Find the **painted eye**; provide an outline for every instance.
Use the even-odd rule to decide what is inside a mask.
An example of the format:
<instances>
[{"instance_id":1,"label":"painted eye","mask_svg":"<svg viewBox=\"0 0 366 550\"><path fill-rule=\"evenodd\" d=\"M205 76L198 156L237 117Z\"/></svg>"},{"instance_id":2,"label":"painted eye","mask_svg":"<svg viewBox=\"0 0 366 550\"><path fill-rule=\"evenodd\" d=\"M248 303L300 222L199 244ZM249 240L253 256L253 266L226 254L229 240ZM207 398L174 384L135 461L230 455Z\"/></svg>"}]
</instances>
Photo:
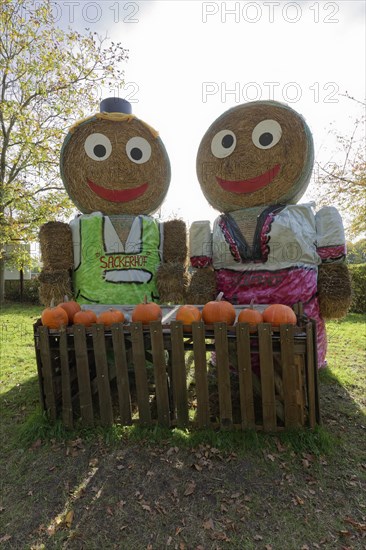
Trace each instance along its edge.
<instances>
[{"instance_id":1,"label":"painted eye","mask_svg":"<svg viewBox=\"0 0 366 550\"><path fill-rule=\"evenodd\" d=\"M129 159L133 162L137 164L142 164L146 162L150 159L151 155L151 146L147 140L141 137L133 137L127 142L126 147L126 152Z\"/></svg>"},{"instance_id":2,"label":"painted eye","mask_svg":"<svg viewBox=\"0 0 366 550\"><path fill-rule=\"evenodd\" d=\"M211 150L213 155L218 158L224 158L230 155L234 150L236 146L236 137L234 133L230 130L220 130L213 138L211 144Z\"/></svg>"},{"instance_id":3,"label":"painted eye","mask_svg":"<svg viewBox=\"0 0 366 550\"><path fill-rule=\"evenodd\" d=\"M264 120L257 124L254 129L252 133L252 140L255 146L260 149L270 149L278 143L281 138L282 134L282 129L280 125L277 121L269 119L270 120Z\"/></svg>"},{"instance_id":4,"label":"painted eye","mask_svg":"<svg viewBox=\"0 0 366 550\"><path fill-rule=\"evenodd\" d=\"M85 141L84 148L87 154L92 160L99 161L103 161L107 159L110 155L112 151L112 146L109 138L104 135L100 133L94 133L89 135Z\"/></svg>"}]
</instances>

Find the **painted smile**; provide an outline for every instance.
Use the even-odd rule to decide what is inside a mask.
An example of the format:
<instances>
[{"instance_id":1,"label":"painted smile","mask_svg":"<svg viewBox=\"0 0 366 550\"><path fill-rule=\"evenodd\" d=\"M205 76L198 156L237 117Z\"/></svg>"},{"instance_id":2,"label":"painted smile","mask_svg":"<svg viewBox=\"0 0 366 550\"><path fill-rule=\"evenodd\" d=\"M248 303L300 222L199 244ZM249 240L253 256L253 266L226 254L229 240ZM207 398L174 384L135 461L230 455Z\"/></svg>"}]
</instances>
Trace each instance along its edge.
<instances>
[{"instance_id":1,"label":"painted smile","mask_svg":"<svg viewBox=\"0 0 366 550\"><path fill-rule=\"evenodd\" d=\"M226 180L219 178L217 175L216 178L220 186L226 191L239 194L246 193L251 193L260 189L266 186L276 177L280 170L281 166L279 163L272 168L268 171L260 175L250 179L234 181L230 180Z\"/></svg>"},{"instance_id":2,"label":"painted smile","mask_svg":"<svg viewBox=\"0 0 366 550\"><path fill-rule=\"evenodd\" d=\"M119 190L113 189L108 189L104 187L100 186L96 184L92 181L88 179L87 183L89 187L95 194L104 199L108 201L117 203L122 202L128 202L136 199L145 193L148 186L148 183L143 184L138 187Z\"/></svg>"}]
</instances>

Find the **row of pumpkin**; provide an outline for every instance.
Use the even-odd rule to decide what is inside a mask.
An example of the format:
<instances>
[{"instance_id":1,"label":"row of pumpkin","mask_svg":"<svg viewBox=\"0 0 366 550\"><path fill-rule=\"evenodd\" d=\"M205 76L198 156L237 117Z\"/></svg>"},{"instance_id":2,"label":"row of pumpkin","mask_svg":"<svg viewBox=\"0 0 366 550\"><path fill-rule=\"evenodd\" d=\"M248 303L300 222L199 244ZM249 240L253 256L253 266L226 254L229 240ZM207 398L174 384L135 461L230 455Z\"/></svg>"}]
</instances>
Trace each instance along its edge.
<instances>
[{"instance_id":1,"label":"row of pumpkin","mask_svg":"<svg viewBox=\"0 0 366 550\"><path fill-rule=\"evenodd\" d=\"M127 321L125 314L121 311L112 307L104 311L97 316L94 311L85 309L83 311L78 303L65 297L65 301L56 306L52 304L42 312L41 323L51 329L59 329L64 326L76 324L81 324L88 327L96 323L109 327L116 323L123 323ZM232 304L222 299L221 292L216 300L207 302L201 309L193 305L186 304L179 307L176 313L176 320L180 321L185 325L190 325L194 322L202 321L209 325L219 322L224 322L231 326L235 323L237 312ZM262 313L252 305L239 311L237 322L249 323L251 331L255 331L259 323L269 323L276 327L282 324L296 324L297 320L295 313L289 306L282 304L274 304L267 306ZM145 325L150 322L162 319L162 308L154 302L148 302L145 296L144 301L134 307L131 316L131 322L141 322Z\"/></svg>"}]
</instances>

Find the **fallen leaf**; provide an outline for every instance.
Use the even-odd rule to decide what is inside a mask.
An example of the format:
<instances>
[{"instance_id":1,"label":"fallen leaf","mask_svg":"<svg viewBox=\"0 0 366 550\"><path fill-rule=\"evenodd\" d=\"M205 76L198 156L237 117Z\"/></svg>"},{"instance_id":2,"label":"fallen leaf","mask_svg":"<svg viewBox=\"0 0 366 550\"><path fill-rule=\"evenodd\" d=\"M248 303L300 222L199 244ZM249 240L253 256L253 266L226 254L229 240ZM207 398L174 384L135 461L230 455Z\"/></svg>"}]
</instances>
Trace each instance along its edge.
<instances>
[{"instance_id":1,"label":"fallen leaf","mask_svg":"<svg viewBox=\"0 0 366 550\"><path fill-rule=\"evenodd\" d=\"M113 516L114 514L111 508L108 506L106 510L108 515Z\"/></svg>"},{"instance_id":2,"label":"fallen leaf","mask_svg":"<svg viewBox=\"0 0 366 550\"><path fill-rule=\"evenodd\" d=\"M31 446L32 451L33 450L38 448L42 445L42 441L41 439L37 439Z\"/></svg>"},{"instance_id":3,"label":"fallen leaf","mask_svg":"<svg viewBox=\"0 0 366 550\"><path fill-rule=\"evenodd\" d=\"M89 465L91 467L96 467L98 464L98 459L96 458L92 458L91 460L90 458Z\"/></svg>"},{"instance_id":4,"label":"fallen leaf","mask_svg":"<svg viewBox=\"0 0 366 550\"><path fill-rule=\"evenodd\" d=\"M209 518L209 519L203 522L203 528L207 530L212 529L213 531L214 527L214 524L212 518Z\"/></svg>"},{"instance_id":5,"label":"fallen leaf","mask_svg":"<svg viewBox=\"0 0 366 550\"><path fill-rule=\"evenodd\" d=\"M219 531L221 532L216 532L213 534L213 538L217 540L225 541L226 542L230 542L230 538L227 536L225 532L223 532Z\"/></svg>"},{"instance_id":6,"label":"fallen leaf","mask_svg":"<svg viewBox=\"0 0 366 550\"><path fill-rule=\"evenodd\" d=\"M266 544L265 546L265 550L273 550L273 548L271 544Z\"/></svg>"},{"instance_id":7,"label":"fallen leaf","mask_svg":"<svg viewBox=\"0 0 366 550\"><path fill-rule=\"evenodd\" d=\"M170 545L172 541L173 540L171 536L169 536L166 543L166 546L170 546Z\"/></svg>"},{"instance_id":8,"label":"fallen leaf","mask_svg":"<svg viewBox=\"0 0 366 550\"><path fill-rule=\"evenodd\" d=\"M198 464L192 464L192 468L196 469L198 471L202 471L203 467Z\"/></svg>"},{"instance_id":9,"label":"fallen leaf","mask_svg":"<svg viewBox=\"0 0 366 550\"><path fill-rule=\"evenodd\" d=\"M184 494L184 496L188 496L192 494L195 490L196 486L196 483L193 481L186 483L186 488Z\"/></svg>"},{"instance_id":10,"label":"fallen leaf","mask_svg":"<svg viewBox=\"0 0 366 550\"><path fill-rule=\"evenodd\" d=\"M366 524L363 524L356 521L349 517L346 517L344 521L350 524L358 530L361 531L366 531Z\"/></svg>"},{"instance_id":11,"label":"fallen leaf","mask_svg":"<svg viewBox=\"0 0 366 550\"><path fill-rule=\"evenodd\" d=\"M277 438L276 443L276 445L278 452L284 452L286 451L286 447L282 445L280 441Z\"/></svg>"},{"instance_id":12,"label":"fallen leaf","mask_svg":"<svg viewBox=\"0 0 366 550\"><path fill-rule=\"evenodd\" d=\"M258 541L262 541L263 539L263 537L262 536L257 534L258 535L254 535L254 540Z\"/></svg>"},{"instance_id":13,"label":"fallen leaf","mask_svg":"<svg viewBox=\"0 0 366 550\"><path fill-rule=\"evenodd\" d=\"M64 523L67 528L70 528L73 520L74 515L74 511L72 510L71 510L66 514L65 518Z\"/></svg>"},{"instance_id":14,"label":"fallen leaf","mask_svg":"<svg viewBox=\"0 0 366 550\"><path fill-rule=\"evenodd\" d=\"M12 538L12 536L7 534L5 535L4 536L0 538L0 543L2 542L6 542Z\"/></svg>"},{"instance_id":15,"label":"fallen leaf","mask_svg":"<svg viewBox=\"0 0 366 550\"><path fill-rule=\"evenodd\" d=\"M267 454L267 458L271 461L274 462L275 460L275 456L274 456L271 454Z\"/></svg>"},{"instance_id":16,"label":"fallen leaf","mask_svg":"<svg viewBox=\"0 0 366 550\"><path fill-rule=\"evenodd\" d=\"M178 447L173 447L169 448L166 454L168 455L166 456L169 456L174 453L178 453L179 449Z\"/></svg>"},{"instance_id":17,"label":"fallen leaf","mask_svg":"<svg viewBox=\"0 0 366 550\"><path fill-rule=\"evenodd\" d=\"M142 505L143 510L147 511L151 513L151 507L147 504L145 504L141 503L141 507Z\"/></svg>"}]
</instances>

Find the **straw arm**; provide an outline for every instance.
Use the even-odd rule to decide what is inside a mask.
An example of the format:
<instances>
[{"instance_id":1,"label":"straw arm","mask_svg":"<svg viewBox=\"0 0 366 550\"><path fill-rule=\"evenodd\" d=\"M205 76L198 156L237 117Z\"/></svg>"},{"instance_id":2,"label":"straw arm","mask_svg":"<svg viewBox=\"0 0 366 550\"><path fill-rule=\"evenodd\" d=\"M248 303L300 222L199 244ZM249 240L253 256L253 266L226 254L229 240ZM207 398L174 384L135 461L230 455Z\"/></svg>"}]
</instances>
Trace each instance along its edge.
<instances>
[{"instance_id":1,"label":"straw arm","mask_svg":"<svg viewBox=\"0 0 366 550\"><path fill-rule=\"evenodd\" d=\"M187 241L186 226L183 220L174 219L163 223L163 262L159 267L157 273L157 285L160 302L165 304L170 303L177 304L184 303L189 278L187 268Z\"/></svg>"},{"instance_id":2,"label":"straw arm","mask_svg":"<svg viewBox=\"0 0 366 550\"><path fill-rule=\"evenodd\" d=\"M72 292L71 277L71 273L73 265L73 249L71 231L68 224L61 222L48 222L41 227L39 235L40 246L43 268L39 277L40 285L40 300L43 305L49 306L53 298L55 302L62 301L65 295L71 297Z\"/></svg>"},{"instance_id":3,"label":"straw arm","mask_svg":"<svg viewBox=\"0 0 366 550\"><path fill-rule=\"evenodd\" d=\"M346 247L344 231L342 219L337 209L331 206L325 206L318 211L315 216L317 237L317 252L321 260L319 267L318 278L318 297L321 316L326 319L335 319L344 317L347 313L351 302L351 281L348 267L345 262L346 254Z\"/></svg>"}]
</instances>

